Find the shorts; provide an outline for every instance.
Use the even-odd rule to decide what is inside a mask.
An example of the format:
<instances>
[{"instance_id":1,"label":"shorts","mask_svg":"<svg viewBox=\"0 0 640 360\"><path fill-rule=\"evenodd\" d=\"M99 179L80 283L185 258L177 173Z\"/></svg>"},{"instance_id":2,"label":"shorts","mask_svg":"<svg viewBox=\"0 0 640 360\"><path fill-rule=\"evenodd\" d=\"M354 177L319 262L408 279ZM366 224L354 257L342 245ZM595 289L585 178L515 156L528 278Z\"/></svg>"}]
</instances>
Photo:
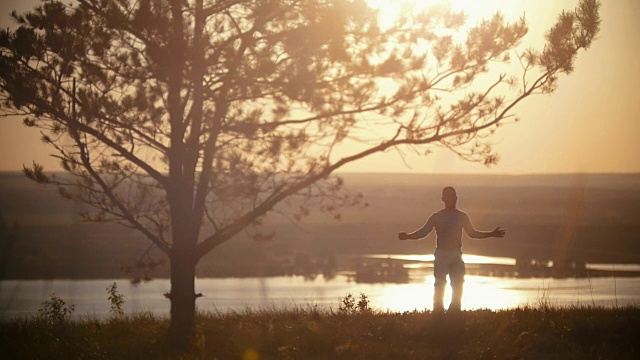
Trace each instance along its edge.
<instances>
[{"instance_id":1,"label":"shorts","mask_svg":"<svg viewBox=\"0 0 640 360\"><path fill-rule=\"evenodd\" d=\"M464 261L462 259L462 252L459 250L444 250L436 249L435 253L434 270L435 286L437 287L446 285L447 281L446 276L449 274L452 286L461 285L464 283L464 276L466 272Z\"/></svg>"}]
</instances>

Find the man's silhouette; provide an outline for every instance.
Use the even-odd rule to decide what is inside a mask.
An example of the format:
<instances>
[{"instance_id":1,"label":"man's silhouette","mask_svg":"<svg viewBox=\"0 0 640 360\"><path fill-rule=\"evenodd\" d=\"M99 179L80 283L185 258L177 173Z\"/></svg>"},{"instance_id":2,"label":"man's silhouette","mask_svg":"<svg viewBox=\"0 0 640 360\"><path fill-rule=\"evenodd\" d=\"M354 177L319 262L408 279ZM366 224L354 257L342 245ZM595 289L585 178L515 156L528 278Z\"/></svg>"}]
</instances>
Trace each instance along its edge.
<instances>
[{"instance_id":1,"label":"man's silhouette","mask_svg":"<svg viewBox=\"0 0 640 360\"><path fill-rule=\"evenodd\" d=\"M456 208L457 197L456 190L452 187L445 187L442 191L442 198L445 208L431 215L423 227L412 233L400 232L398 236L399 240L416 240L426 237L435 227L437 238L434 266L434 276L435 280L434 291L434 312L444 312L443 300L446 283L446 277L449 273L452 290L452 300L448 311L460 311L465 271L465 265L462 259L462 229L464 229L468 236L475 239L484 239L494 237L505 237L505 231L499 227L490 232L479 231L474 228L467 214Z\"/></svg>"}]
</instances>

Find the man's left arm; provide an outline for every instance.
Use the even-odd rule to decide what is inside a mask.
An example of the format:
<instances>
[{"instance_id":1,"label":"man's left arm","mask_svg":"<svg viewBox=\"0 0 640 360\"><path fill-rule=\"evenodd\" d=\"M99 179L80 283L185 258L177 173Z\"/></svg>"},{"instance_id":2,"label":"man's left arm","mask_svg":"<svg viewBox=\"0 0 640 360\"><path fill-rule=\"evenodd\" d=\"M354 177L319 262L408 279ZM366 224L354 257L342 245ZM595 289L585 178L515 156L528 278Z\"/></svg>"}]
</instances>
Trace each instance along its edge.
<instances>
[{"instance_id":1,"label":"man's left arm","mask_svg":"<svg viewBox=\"0 0 640 360\"><path fill-rule=\"evenodd\" d=\"M470 238L477 239L485 239L494 237L501 238L505 236L506 231L498 227L492 231L482 231L476 230L473 226L469 217L465 216L466 218L464 224L464 229L467 234Z\"/></svg>"}]
</instances>

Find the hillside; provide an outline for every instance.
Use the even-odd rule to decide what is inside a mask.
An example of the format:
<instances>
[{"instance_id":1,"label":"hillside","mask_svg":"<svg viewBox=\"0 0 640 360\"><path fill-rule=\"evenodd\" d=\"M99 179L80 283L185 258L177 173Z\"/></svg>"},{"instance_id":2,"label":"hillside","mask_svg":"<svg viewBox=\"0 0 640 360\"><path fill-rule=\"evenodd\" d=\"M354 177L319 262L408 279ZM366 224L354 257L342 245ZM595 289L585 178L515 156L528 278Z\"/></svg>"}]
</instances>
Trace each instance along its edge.
<instances>
[{"instance_id":1,"label":"hillside","mask_svg":"<svg viewBox=\"0 0 640 360\"><path fill-rule=\"evenodd\" d=\"M427 311L398 313L369 311L365 304L360 308L356 307L334 312L321 312L311 306L279 311L246 311L239 313L199 313L196 322L196 340L189 354L174 358L187 359L454 359L637 359L640 348L637 335L640 330L640 308L551 308L543 305L537 308L526 307L495 312L487 310L471 311L440 316ZM116 317L103 321L88 317L80 321L49 321L43 316L0 323L0 357L7 359L170 359L165 335L169 319L143 313L125 317Z\"/></svg>"},{"instance_id":2,"label":"hillside","mask_svg":"<svg viewBox=\"0 0 640 360\"><path fill-rule=\"evenodd\" d=\"M397 232L414 230L420 227L431 213L441 208L440 193L443 186L452 185L458 189L459 208L469 213L477 229L491 230L497 226L507 229L507 238L478 241L464 239L464 252L483 255L552 259L560 240L566 237L567 229L575 231L575 243L569 248L570 256L590 262L609 262L640 263L640 174L495 176L451 175L361 174L341 174L349 191L353 193L363 192L369 207L344 209L340 223L328 215L315 212L297 224L281 217L267 218L265 231L276 231L276 238L268 244L257 245L243 235L225 244L203 259L198 269L201 277L223 262L238 268L270 258L303 253L319 256L339 254L388 253L430 253L434 249L435 237L432 233L426 240L413 242L397 242ZM77 215L84 207L61 198L55 189L34 184L19 173L0 173L0 213L7 222L19 224L18 241L4 252L7 262L5 278L80 277L84 278L122 276L119 266L135 264L149 244L136 231L111 224L80 223ZM167 272L160 269L159 276Z\"/></svg>"}]
</instances>

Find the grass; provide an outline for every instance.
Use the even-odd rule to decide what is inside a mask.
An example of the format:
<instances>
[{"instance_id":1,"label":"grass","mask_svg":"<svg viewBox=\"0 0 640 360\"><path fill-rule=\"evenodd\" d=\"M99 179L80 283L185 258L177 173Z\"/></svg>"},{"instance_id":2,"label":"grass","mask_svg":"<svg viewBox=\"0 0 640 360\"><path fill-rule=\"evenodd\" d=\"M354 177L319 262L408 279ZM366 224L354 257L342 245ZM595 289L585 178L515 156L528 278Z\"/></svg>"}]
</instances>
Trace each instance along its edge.
<instances>
[{"instance_id":1,"label":"grass","mask_svg":"<svg viewBox=\"0 0 640 360\"><path fill-rule=\"evenodd\" d=\"M356 307L335 311L322 311L310 306L305 308L223 313L199 313L197 319L197 337L192 351L181 358L190 359L635 359L640 358L640 344L637 340L640 332L640 306L608 309L595 307L556 308L546 306L528 307L499 311L482 310L440 315L425 311L400 313L378 312ZM92 317L70 322L67 318L54 320L42 315L0 323L0 359L156 359L169 358L163 339L169 323L168 318L142 313L134 316L114 316L110 319L100 321Z\"/></svg>"}]
</instances>

